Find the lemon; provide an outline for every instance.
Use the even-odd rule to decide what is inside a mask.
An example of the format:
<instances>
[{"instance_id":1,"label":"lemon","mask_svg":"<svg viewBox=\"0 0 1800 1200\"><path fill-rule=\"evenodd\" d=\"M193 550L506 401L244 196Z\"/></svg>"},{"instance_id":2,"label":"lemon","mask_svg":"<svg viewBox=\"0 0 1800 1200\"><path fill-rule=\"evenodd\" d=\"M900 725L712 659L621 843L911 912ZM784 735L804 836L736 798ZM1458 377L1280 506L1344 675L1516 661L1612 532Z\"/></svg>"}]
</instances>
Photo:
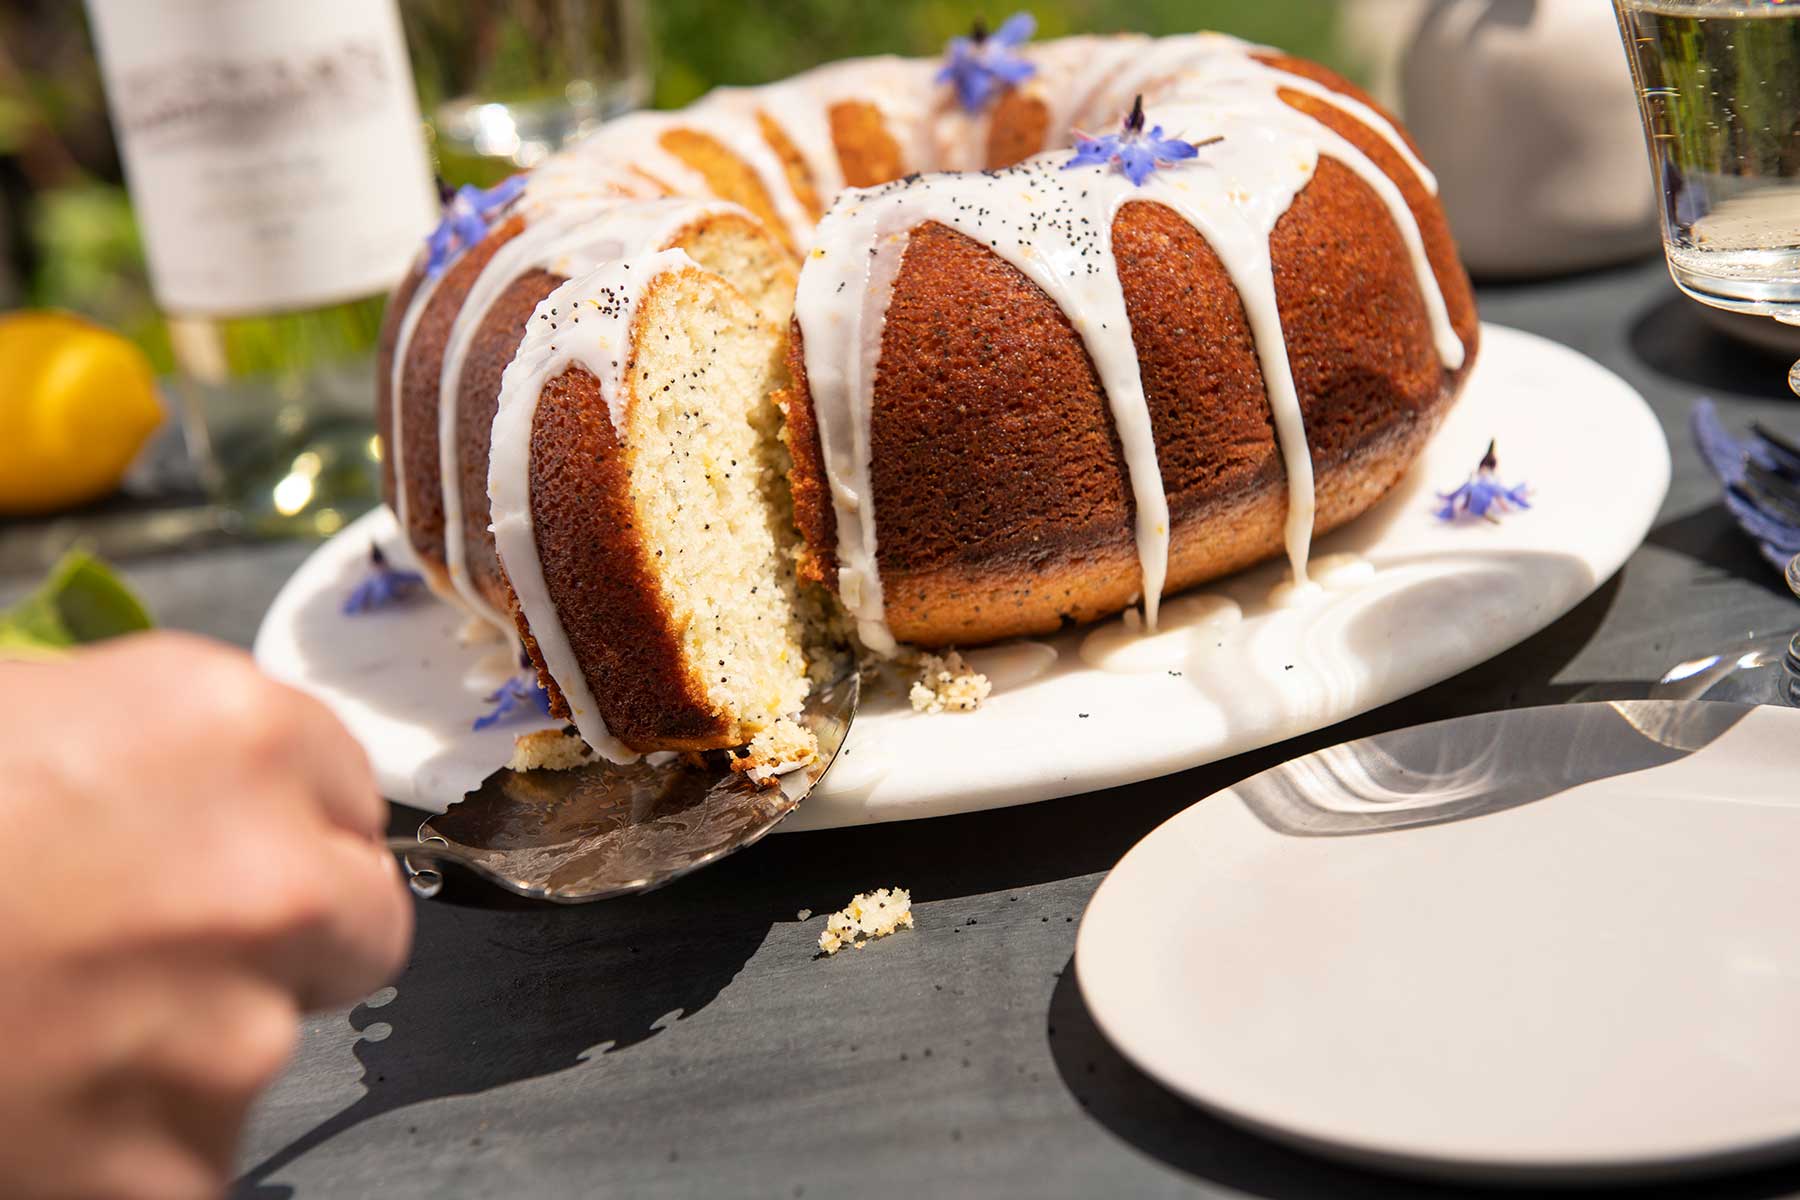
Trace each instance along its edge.
<instances>
[{"instance_id":1,"label":"lemon","mask_svg":"<svg viewBox=\"0 0 1800 1200\"><path fill-rule=\"evenodd\" d=\"M133 343L114 333L69 314L44 310L0 315L0 514L46 513L78 505L113 492L148 437L164 420L149 361Z\"/></svg>"}]
</instances>

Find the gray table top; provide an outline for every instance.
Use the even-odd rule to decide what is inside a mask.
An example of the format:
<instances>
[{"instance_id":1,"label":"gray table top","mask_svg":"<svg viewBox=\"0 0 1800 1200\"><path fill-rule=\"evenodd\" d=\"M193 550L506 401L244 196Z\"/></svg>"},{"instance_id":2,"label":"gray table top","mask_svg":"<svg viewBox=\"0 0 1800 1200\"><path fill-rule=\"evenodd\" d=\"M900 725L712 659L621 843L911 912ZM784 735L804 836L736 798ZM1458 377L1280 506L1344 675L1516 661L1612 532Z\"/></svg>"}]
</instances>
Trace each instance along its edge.
<instances>
[{"instance_id":1,"label":"gray table top","mask_svg":"<svg viewBox=\"0 0 1800 1200\"><path fill-rule=\"evenodd\" d=\"M1292 743L1137 786L999 812L851 830L782 836L653 896L576 908L535 907L471 887L418 907L418 943L404 977L362 1006L309 1019L296 1062L255 1113L242 1151L243 1195L1021 1195L1129 1194L1275 1197L1418 1197L1474 1194L1344 1169L1270 1144L1191 1109L1127 1064L1101 1039L1078 994L1070 967L1078 919L1103 874L1138 839L1177 810L1276 761L1341 739L1460 713L1636 692L1689 651L1793 626L1800 611L1725 514L1685 435L1684 417L1695 395L1715 396L1728 418L1800 423L1783 381L1787 364L1721 338L1696 321L1656 260L1562 281L1483 288L1485 319L1545 333L1596 358L1645 392L1671 436L1674 485L1648 542L1586 603L1515 650L1421 694ZM166 622L248 644L264 607L307 548L276 544L132 564L130 572ZM859 890L893 883L913 889L919 928L862 952L814 961L818 917L802 924L796 910L833 911ZM1705 1195L1800 1196L1800 1168L1707 1183Z\"/></svg>"}]
</instances>

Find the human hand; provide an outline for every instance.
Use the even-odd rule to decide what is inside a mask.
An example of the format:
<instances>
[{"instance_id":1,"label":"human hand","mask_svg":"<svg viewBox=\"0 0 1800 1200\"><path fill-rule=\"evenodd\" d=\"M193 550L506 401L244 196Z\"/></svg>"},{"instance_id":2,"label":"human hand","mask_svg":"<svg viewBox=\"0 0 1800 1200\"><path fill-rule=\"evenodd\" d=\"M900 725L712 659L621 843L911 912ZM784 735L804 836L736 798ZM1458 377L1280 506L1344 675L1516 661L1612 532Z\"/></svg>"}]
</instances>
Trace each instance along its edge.
<instances>
[{"instance_id":1,"label":"human hand","mask_svg":"<svg viewBox=\"0 0 1800 1200\"><path fill-rule=\"evenodd\" d=\"M259 674L244 654L196 638L155 634L126 638L58 662L0 663L0 993L0 1194L184 1197L217 1194L230 1179L235 1145L249 1104L283 1067L295 1043L299 1011L354 1001L398 973L410 944L412 911L391 856L381 844L385 812L363 751L322 705Z\"/></svg>"}]
</instances>

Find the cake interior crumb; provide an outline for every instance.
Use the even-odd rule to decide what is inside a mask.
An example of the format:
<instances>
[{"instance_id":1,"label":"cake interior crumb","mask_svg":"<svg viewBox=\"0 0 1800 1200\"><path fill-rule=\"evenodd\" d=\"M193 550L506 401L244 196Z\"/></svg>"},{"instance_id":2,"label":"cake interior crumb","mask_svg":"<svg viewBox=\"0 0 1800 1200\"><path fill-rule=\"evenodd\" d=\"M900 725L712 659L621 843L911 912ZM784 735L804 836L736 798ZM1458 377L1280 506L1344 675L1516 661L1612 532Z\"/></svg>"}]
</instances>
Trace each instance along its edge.
<instances>
[{"instance_id":1,"label":"cake interior crumb","mask_svg":"<svg viewBox=\"0 0 1800 1200\"><path fill-rule=\"evenodd\" d=\"M594 761L593 751L572 727L558 729L544 729L518 735L515 739L512 753L506 768L516 772L534 770L567 770L586 765Z\"/></svg>"},{"instance_id":2,"label":"cake interior crumb","mask_svg":"<svg viewBox=\"0 0 1800 1200\"><path fill-rule=\"evenodd\" d=\"M914 711L923 713L964 712L974 711L991 694L992 685L987 676L974 670L954 648L942 655L923 653L915 660L920 676L911 686L909 697Z\"/></svg>"},{"instance_id":3,"label":"cake interior crumb","mask_svg":"<svg viewBox=\"0 0 1800 1200\"><path fill-rule=\"evenodd\" d=\"M878 889L855 896L844 909L828 916L825 929L819 934L818 949L829 957L848 945L860 949L870 941L893 933L900 929L914 927L910 893L907 889L895 887Z\"/></svg>"},{"instance_id":4,"label":"cake interior crumb","mask_svg":"<svg viewBox=\"0 0 1800 1200\"><path fill-rule=\"evenodd\" d=\"M809 765L817 759L819 747L816 735L791 718L782 718L755 735L741 754L732 757L731 764L733 771L742 771L758 784L772 784L779 776Z\"/></svg>"}]
</instances>

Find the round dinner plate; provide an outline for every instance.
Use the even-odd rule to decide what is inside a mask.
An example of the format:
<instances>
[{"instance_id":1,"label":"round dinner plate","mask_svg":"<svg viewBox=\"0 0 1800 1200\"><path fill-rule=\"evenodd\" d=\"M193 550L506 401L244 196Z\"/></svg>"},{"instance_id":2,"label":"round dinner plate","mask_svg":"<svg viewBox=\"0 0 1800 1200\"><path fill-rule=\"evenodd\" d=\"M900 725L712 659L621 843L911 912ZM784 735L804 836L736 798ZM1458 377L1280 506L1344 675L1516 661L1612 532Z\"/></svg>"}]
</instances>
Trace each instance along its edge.
<instances>
[{"instance_id":1,"label":"round dinner plate","mask_svg":"<svg viewBox=\"0 0 1800 1200\"><path fill-rule=\"evenodd\" d=\"M1388 1167L1477 1177L1644 1177L1745 1164L1800 1147L1800 710L1720 704L1635 701L1512 710L1400 730L1304 756L1214 795L1164 823L1127 854L1098 889L1080 927L1074 966L1084 1000L1103 1033L1144 1072L1217 1115L1322 1152Z\"/></svg>"},{"instance_id":2,"label":"round dinner plate","mask_svg":"<svg viewBox=\"0 0 1800 1200\"><path fill-rule=\"evenodd\" d=\"M1273 562L1164 603L1164 621L1155 637L1136 638L1121 619L1051 637L976 650L968 657L993 680L994 694L974 713L915 714L900 683L868 689L840 759L783 830L830 827L992 808L1116 786L1192 767L1317 729L1441 681L1514 645L1564 614L1617 570L1644 538L1667 490L1668 446L1653 414L1630 385L1577 352L1528 333L1486 324L1480 356L1462 396L1414 468L1378 506L1314 546L1324 590L1301 604L1272 602L1286 564ZM391 514L382 508L352 524L316 551L277 595L256 640L256 657L266 670L321 697L367 747L386 796L420 808L441 812L508 759L513 737L530 723L473 731L470 724L509 665L495 647L459 643L457 614L428 598L358 617L343 616L340 605L365 570L371 542L401 562L405 557ZM1466 480L1492 439L1504 480L1532 488L1533 507L1497 522L1437 520L1433 495Z\"/></svg>"}]
</instances>

